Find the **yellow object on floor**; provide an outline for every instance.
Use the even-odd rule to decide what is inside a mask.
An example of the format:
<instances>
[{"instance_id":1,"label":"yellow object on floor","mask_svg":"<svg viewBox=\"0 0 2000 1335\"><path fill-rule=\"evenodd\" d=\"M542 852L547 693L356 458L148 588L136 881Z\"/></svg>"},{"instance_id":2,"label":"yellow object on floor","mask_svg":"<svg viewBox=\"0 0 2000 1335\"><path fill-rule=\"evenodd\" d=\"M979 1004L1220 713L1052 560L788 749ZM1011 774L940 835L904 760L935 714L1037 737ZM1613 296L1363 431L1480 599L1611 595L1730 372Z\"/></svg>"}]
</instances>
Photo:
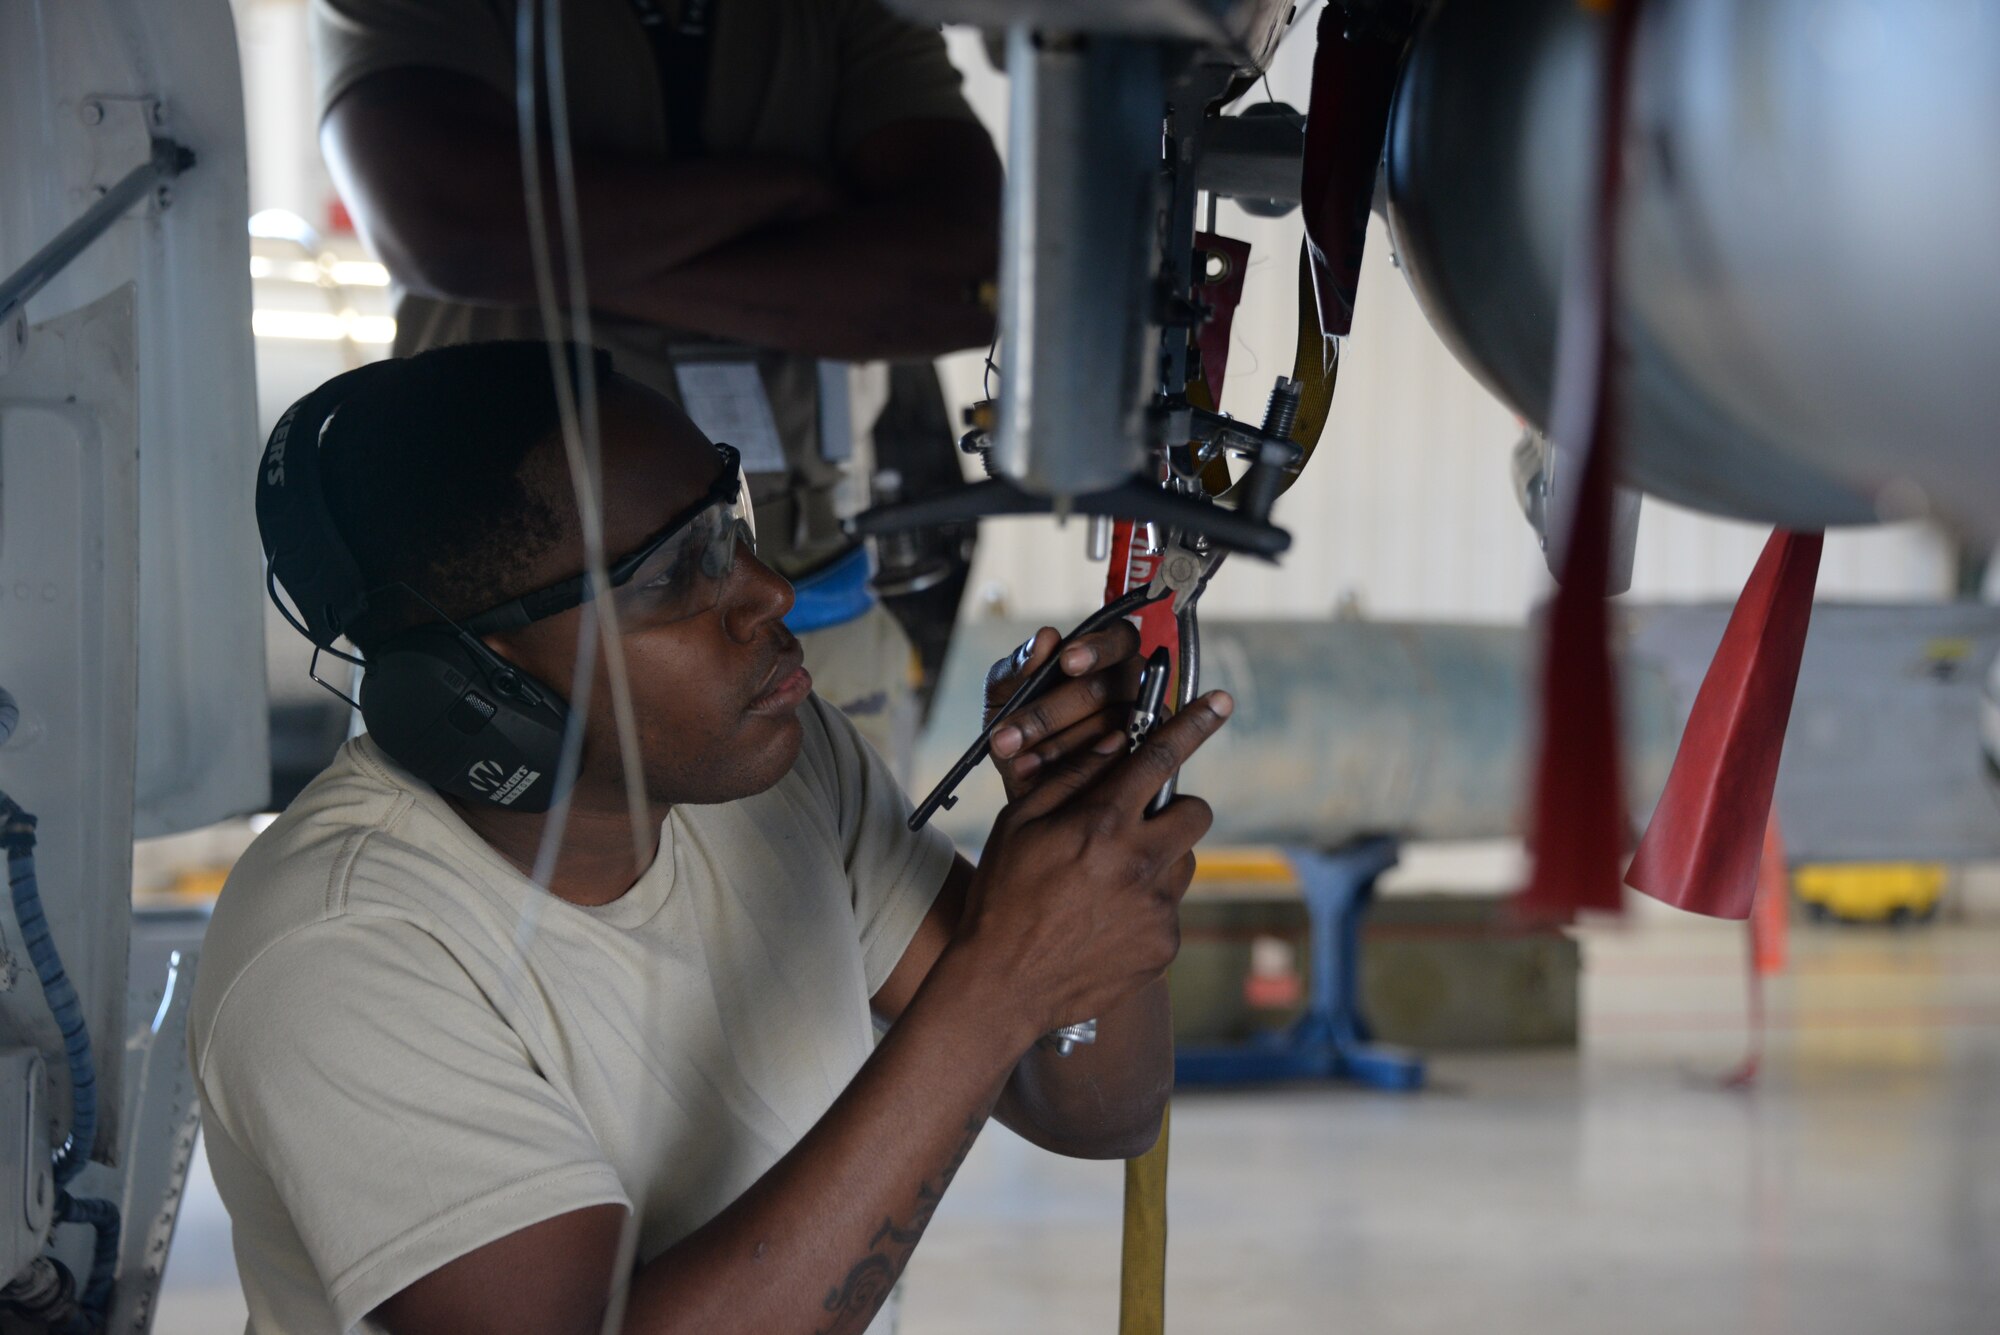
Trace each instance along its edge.
<instances>
[{"instance_id":1,"label":"yellow object on floor","mask_svg":"<svg viewBox=\"0 0 2000 1335\"><path fill-rule=\"evenodd\" d=\"M1119 1335L1162 1335L1164 1328L1164 1296L1167 1230L1167 1202L1166 1195L1171 1105L1163 1109L1161 1129L1156 1143L1143 1155L1126 1161L1119 1322Z\"/></svg>"},{"instance_id":2,"label":"yellow object on floor","mask_svg":"<svg viewBox=\"0 0 2000 1335\"><path fill-rule=\"evenodd\" d=\"M1794 889L1802 902L1819 913L1849 922L1879 922L1928 917L1939 905L1947 878L1946 868L1939 864L1912 863L1854 864L1807 865L1796 870L1793 877Z\"/></svg>"},{"instance_id":3,"label":"yellow object on floor","mask_svg":"<svg viewBox=\"0 0 2000 1335\"><path fill-rule=\"evenodd\" d=\"M231 869L227 864L185 869L179 872L161 896L179 902L212 902L219 894Z\"/></svg>"},{"instance_id":4,"label":"yellow object on floor","mask_svg":"<svg viewBox=\"0 0 2000 1335\"><path fill-rule=\"evenodd\" d=\"M1197 850L1196 857L1195 883L1206 886L1224 885L1243 886L1279 886L1297 889L1297 874L1289 859L1276 849L1257 847L1223 847Z\"/></svg>"}]
</instances>

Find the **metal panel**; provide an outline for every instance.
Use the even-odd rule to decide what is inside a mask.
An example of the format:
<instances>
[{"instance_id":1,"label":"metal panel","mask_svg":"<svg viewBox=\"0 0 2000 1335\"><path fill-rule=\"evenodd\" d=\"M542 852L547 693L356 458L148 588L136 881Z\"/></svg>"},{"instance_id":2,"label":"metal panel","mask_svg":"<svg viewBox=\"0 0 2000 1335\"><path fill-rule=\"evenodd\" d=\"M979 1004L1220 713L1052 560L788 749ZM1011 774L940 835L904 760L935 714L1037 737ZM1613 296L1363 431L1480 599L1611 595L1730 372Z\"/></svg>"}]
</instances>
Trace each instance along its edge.
<instances>
[{"instance_id":1,"label":"metal panel","mask_svg":"<svg viewBox=\"0 0 2000 1335\"><path fill-rule=\"evenodd\" d=\"M116 224L28 306L29 320L45 320L132 284L138 360L146 366L136 402L141 442L138 516L139 640L147 671L138 681L137 832L145 836L191 828L262 804L266 779L259 554L248 484L256 456L242 97L232 18L226 0L158 4L140 0L26 0L0 8L0 270L10 271L147 156L152 135L171 136L195 150L195 168ZM106 372L130 376L131 360Z\"/></svg>"},{"instance_id":2,"label":"metal panel","mask_svg":"<svg viewBox=\"0 0 2000 1335\"><path fill-rule=\"evenodd\" d=\"M0 386L0 682L20 705L21 721L0 752L0 787L40 820L36 858L43 905L70 978L82 998L94 1047L100 1112L97 1149L116 1153L129 905L137 647L139 472L134 296L128 285L85 308L32 329ZM56 1022L24 959L15 985L0 993L0 1035L32 1042L47 1055L57 1120L67 1126L70 1079ZM10 949L18 949L18 930L9 926Z\"/></svg>"},{"instance_id":3,"label":"metal panel","mask_svg":"<svg viewBox=\"0 0 2000 1335\"><path fill-rule=\"evenodd\" d=\"M41 1052L31 1048L10 1048L0 1052L0 1276L16 1277L42 1249L51 1223L55 1196L46 1101L47 1097L46 1062Z\"/></svg>"},{"instance_id":4,"label":"metal panel","mask_svg":"<svg viewBox=\"0 0 2000 1335\"><path fill-rule=\"evenodd\" d=\"M1001 470L1040 494L1068 497L1109 489L1133 475L1142 463L1144 407L1152 387L1145 379L1156 254L1160 129L1165 97L1163 53L1150 43L1101 39L1080 43L1044 42L1022 26L1008 34L1011 75L1010 158L1003 223L1000 324L1006 343L994 459Z\"/></svg>"},{"instance_id":5,"label":"metal panel","mask_svg":"<svg viewBox=\"0 0 2000 1335\"><path fill-rule=\"evenodd\" d=\"M121 1207L123 1223L118 1287L114 1295L107 1331L144 1333L151 1325L199 1130L199 1100L188 1064L187 1015L208 915L205 910L142 911L135 919L125 1044L131 1065L128 1082L126 1160Z\"/></svg>"},{"instance_id":6,"label":"metal panel","mask_svg":"<svg viewBox=\"0 0 2000 1335\"><path fill-rule=\"evenodd\" d=\"M199 1100L188 1063L187 1015L208 916L206 909L142 909L134 916L129 989L121 999L122 1024L98 1044L123 1048L126 1064L120 1168L89 1164L67 1188L72 1195L110 1200L117 1205L122 1223L115 1285L105 1335L143 1335L151 1326L199 1130ZM88 1271L95 1239L88 1227L58 1227L50 1249L82 1282Z\"/></svg>"},{"instance_id":7,"label":"metal panel","mask_svg":"<svg viewBox=\"0 0 2000 1335\"><path fill-rule=\"evenodd\" d=\"M994 31L1019 25L1056 33L1098 33L1199 43L1236 53L1246 69L1261 68L1282 35L1293 6L1289 0L890 0L893 7L925 22L974 25Z\"/></svg>"}]
</instances>

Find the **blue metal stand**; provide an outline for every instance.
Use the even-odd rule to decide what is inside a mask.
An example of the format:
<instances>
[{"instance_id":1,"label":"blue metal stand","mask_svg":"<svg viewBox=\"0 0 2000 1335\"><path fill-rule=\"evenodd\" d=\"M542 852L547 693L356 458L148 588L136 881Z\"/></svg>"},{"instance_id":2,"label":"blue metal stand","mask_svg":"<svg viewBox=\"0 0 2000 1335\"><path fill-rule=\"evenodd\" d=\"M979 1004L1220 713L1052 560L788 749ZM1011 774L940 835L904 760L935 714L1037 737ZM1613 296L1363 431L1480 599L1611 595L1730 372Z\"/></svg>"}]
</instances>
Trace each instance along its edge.
<instances>
[{"instance_id":1,"label":"blue metal stand","mask_svg":"<svg viewBox=\"0 0 2000 1335\"><path fill-rule=\"evenodd\" d=\"M1176 1079L1181 1086L1252 1083L1304 1079L1343 1079L1384 1090L1409 1091L1422 1086L1425 1068L1420 1056L1374 1043L1361 1011L1359 995L1360 928L1380 874L1397 864L1400 848L1393 838L1371 837L1329 852L1296 848L1287 852L1298 874L1311 925L1311 993L1306 1011L1290 1029L1239 1045L1182 1046L1176 1053Z\"/></svg>"}]
</instances>

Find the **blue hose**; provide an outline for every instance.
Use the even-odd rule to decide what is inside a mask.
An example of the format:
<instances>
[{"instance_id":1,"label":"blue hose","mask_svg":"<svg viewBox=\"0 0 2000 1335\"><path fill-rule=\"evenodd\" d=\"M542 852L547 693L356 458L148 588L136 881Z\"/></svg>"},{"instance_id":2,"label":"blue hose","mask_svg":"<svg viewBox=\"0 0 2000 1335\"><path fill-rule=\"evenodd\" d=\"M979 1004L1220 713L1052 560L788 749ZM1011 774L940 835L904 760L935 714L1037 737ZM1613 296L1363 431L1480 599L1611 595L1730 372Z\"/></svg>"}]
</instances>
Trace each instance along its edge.
<instances>
[{"instance_id":1,"label":"blue hose","mask_svg":"<svg viewBox=\"0 0 2000 1335\"><path fill-rule=\"evenodd\" d=\"M62 1335L92 1335L103 1330L107 1319L120 1247L121 1223L118 1209L111 1201L97 1198L74 1198L63 1192L58 1196L56 1216L59 1222L90 1225L97 1233L87 1280L79 1299L82 1314L64 1328Z\"/></svg>"},{"instance_id":2,"label":"blue hose","mask_svg":"<svg viewBox=\"0 0 2000 1335\"><path fill-rule=\"evenodd\" d=\"M5 794L0 792L0 846L5 849L14 910L26 950L38 976L46 1000L62 1035L71 1078L72 1110L70 1133L54 1158L54 1176L59 1187L72 1180L90 1158L96 1137L97 1112L94 1064L84 1009L76 990L67 977L41 905L34 863L36 819Z\"/></svg>"}]
</instances>

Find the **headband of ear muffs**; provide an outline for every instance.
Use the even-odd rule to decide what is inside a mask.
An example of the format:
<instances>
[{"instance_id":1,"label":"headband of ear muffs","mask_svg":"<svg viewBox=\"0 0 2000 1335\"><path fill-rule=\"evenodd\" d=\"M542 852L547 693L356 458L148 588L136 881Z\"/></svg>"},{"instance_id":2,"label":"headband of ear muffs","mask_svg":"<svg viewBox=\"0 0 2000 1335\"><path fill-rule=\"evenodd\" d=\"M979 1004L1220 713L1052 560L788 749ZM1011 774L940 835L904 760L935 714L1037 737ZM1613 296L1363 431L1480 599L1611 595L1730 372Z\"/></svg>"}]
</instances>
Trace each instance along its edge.
<instances>
[{"instance_id":1,"label":"headband of ear muffs","mask_svg":"<svg viewBox=\"0 0 2000 1335\"><path fill-rule=\"evenodd\" d=\"M435 789L473 802L529 813L545 811L554 803L568 711L562 697L500 657L478 638L441 616L438 620L396 634L365 656L359 705L370 735L390 758ZM320 451L339 410L359 389L405 375L404 364L393 360L368 365L334 378L293 405L275 426L260 465L255 508L274 602L318 649L338 653L334 643L369 610L371 589L327 507L319 465ZM298 613L294 619L277 596L281 584ZM422 602L419 592L390 586Z\"/></svg>"}]
</instances>

